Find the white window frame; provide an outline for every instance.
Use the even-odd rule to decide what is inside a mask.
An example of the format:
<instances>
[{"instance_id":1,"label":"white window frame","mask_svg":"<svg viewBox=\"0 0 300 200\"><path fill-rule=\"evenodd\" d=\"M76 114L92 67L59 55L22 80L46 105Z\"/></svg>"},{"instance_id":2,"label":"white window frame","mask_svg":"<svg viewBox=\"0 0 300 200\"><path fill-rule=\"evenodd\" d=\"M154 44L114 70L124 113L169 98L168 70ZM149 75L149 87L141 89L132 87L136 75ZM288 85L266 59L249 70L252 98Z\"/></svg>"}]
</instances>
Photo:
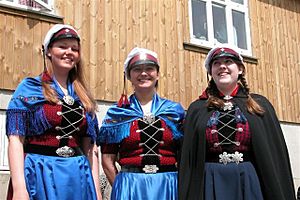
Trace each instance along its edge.
<instances>
[{"instance_id":1,"label":"white window frame","mask_svg":"<svg viewBox=\"0 0 300 200\"><path fill-rule=\"evenodd\" d=\"M227 29L228 43L234 45L233 23L232 18L232 10L240 12L244 14L245 18L245 31L246 37L247 49L239 49L241 54L245 55L252 56L251 43L250 24L249 15L248 0L244 0L244 5L232 2L231 0L223 0L225 1L217 0L199 0L201 1L205 3L206 3L207 21L207 33L208 38L207 40L203 40L196 38L193 34L193 29L192 6L192 0L189 0L189 10L190 18L189 16L190 28L190 42L193 44L212 48L213 47L218 44L217 43L214 38L213 21L212 7L213 3L219 4L220 5L225 6Z\"/></svg>"},{"instance_id":2,"label":"white window frame","mask_svg":"<svg viewBox=\"0 0 300 200\"><path fill-rule=\"evenodd\" d=\"M20 0L14 0L10 1L6 0L0 0L0 4L2 4L12 6L18 8L30 10L39 11L47 13L49 13L53 14L54 12L54 0L48 0L48 3L46 3L41 0L32 0L36 3L38 4L43 8L36 8L20 4L19 1Z\"/></svg>"}]
</instances>

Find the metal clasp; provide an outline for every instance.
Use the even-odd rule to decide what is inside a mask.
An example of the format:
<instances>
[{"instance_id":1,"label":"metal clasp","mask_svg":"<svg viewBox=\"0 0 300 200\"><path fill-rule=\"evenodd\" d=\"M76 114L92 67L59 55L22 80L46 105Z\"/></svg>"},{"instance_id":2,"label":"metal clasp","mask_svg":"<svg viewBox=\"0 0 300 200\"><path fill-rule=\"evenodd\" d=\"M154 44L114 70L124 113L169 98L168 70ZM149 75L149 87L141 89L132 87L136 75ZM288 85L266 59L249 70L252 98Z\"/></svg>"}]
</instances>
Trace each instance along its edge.
<instances>
[{"instance_id":1,"label":"metal clasp","mask_svg":"<svg viewBox=\"0 0 300 200\"><path fill-rule=\"evenodd\" d=\"M56 154L62 157L70 157L74 155L75 153L74 149L70 147L66 146L62 146L64 147L61 147L56 150Z\"/></svg>"},{"instance_id":2,"label":"metal clasp","mask_svg":"<svg viewBox=\"0 0 300 200\"><path fill-rule=\"evenodd\" d=\"M236 151L234 154L232 153L227 154L227 152L223 152L223 153L219 155L219 162L224 164L225 166L228 163L235 162L236 164L240 164L238 163L243 162L243 153L240 153Z\"/></svg>"},{"instance_id":3,"label":"metal clasp","mask_svg":"<svg viewBox=\"0 0 300 200\"><path fill-rule=\"evenodd\" d=\"M145 165L143 169L144 172L147 173L155 173L160 169L155 165Z\"/></svg>"},{"instance_id":4,"label":"metal clasp","mask_svg":"<svg viewBox=\"0 0 300 200\"><path fill-rule=\"evenodd\" d=\"M152 124L155 120L155 116L151 113L146 113L143 117L143 121L148 124Z\"/></svg>"}]
</instances>

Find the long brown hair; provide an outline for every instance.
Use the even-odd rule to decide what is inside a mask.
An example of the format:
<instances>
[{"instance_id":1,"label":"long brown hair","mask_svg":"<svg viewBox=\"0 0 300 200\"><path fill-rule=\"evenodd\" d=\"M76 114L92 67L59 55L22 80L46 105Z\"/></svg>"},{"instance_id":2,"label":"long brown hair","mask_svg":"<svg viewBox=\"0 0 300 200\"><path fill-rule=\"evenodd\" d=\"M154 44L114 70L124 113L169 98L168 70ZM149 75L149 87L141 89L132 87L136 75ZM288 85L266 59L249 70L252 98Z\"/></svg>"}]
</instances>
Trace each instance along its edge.
<instances>
[{"instance_id":1,"label":"long brown hair","mask_svg":"<svg viewBox=\"0 0 300 200\"><path fill-rule=\"evenodd\" d=\"M242 74L239 75L238 79L238 83L247 97L247 103L246 101L247 110L252 114L254 114L263 115L264 111L264 109L251 97L250 92L245 76L245 66L241 62L234 60L234 62L238 65L241 70L242 68ZM207 91L208 95L208 99L207 106L209 107L213 107L222 108L224 105L224 100L220 98L219 97L219 91L213 79L211 79L208 84Z\"/></svg>"},{"instance_id":2,"label":"long brown hair","mask_svg":"<svg viewBox=\"0 0 300 200\"><path fill-rule=\"evenodd\" d=\"M82 65L82 61L79 61L73 69L71 69L68 76L72 84L73 82L75 92L78 96L82 103L86 111L95 114L96 108L96 103L93 97L90 92L86 86L86 82L84 76ZM50 86L51 83L52 82L42 77L42 83L43 93L45 97L49 102L54 103L58 103L59 101L56 91ZM44 72L42 76L46 73L51 77L53 76L53 71L52 64L49 63L47 68L47 72ZM51 60L51 58L48 59Z\"/></svg>"}]
</instances>

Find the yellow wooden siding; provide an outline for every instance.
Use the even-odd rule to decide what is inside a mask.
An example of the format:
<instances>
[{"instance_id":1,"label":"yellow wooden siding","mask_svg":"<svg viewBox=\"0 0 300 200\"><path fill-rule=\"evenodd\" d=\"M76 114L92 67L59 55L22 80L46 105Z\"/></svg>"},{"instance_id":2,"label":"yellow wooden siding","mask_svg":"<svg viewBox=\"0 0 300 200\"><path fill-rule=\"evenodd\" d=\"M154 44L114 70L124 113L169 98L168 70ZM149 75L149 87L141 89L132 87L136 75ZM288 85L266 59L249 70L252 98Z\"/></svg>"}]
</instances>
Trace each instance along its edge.
<instances>
[{"instance_id":1,"label":"yellow wooden siding","mask_svg":"<svg viewBox=\"0 0 300 200\"><path fill-rule=\"evenodd\" d=\"M188 0L116 0L102 1L80 0L55 0L55 9L58 15L64 17L64 22L73 25L80 33L82 40L82 56L84 61L87 80L94 95L98 100L114 101L118 100L123 88L123 63L130 50L136 46L145 47L155 51L159 54L160 68L160 77L158 91L160 95L182 103L185 108L200 95L207 85L206 74L203 64L206 54L186 49L183 44L190 42ZM276 1L252 0L249 1L252 47L253 57L257 58L258 64L246 62L248 82L252 92L259 93L267 96L274 105L280 119L284 121L300 123L300 61L300 2L296 0L280 0ZM5 13L0 11L0 34L1 38L0 47L0 56L1 72L0 87L6 89L14 89L18 82L25 76L39 74L42 68L42 61L40 45L44 35L51 23ZM132 92L131 84L127 81L128 93Z\"/></svg>"}]
</instances>

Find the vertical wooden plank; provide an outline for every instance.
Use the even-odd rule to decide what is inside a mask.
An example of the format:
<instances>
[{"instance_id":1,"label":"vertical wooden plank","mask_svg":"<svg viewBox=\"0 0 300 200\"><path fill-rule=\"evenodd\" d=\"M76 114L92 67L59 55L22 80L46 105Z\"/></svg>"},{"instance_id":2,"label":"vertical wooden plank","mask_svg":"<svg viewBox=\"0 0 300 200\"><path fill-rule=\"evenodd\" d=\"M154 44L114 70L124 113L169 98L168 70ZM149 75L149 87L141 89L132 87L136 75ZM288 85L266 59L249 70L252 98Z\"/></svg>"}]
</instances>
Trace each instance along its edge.
<instances>
[{"instance_id":1,"label":"vertical wooden plank","mask_svg":"<svg viewBox=\"0 0 300 200\"><path fill-rule=\"evenodd\" d=\"M113 50L112 45L113 45L112 38L112 12L113 12L112 7L112 2L110 1L105 1L105 47L104 52L105 50L105 64L104 66L106 71L105 74L105 81L106 85L105 90L105 99L110 100L114 99L113 98L113 94L112 90L113 86L113 79L112 75L114 72L112 62L112 54Z\"/></svg>"},{"instance_id":2,"label":"vertical wooden plank","mask_svg":"<svg viewBox=\"0 0 300 200\"><path fill-rule=\"evenodd\" d=\"M105 12L105 6L104 1L100 1L98 5L98 9L99 9L98 13L97 22L97 31L96 35L98 43L96 48L98 48L97 53L97 61L96 65L97 69L97 74L95 74L96 78L96 85L95 83L96 88L96 92L95 96L99 99L104 100L105 98L105 90L106 84L105 79L106 75L105 64L105 45L106 47L105 40L105 17L106 19Z\"/></svg>"},{"instance_id":3,"label":"vertical wooden plank","mask_svg":"<svg viewBox=\"0 0 300 200\"><path fill-rule=\"evenodd\" d=\"M64 22L68 24L73 24L71 23L75 21L74 13L75 9L74 8L74 3L79 2L78 0L74 2L75 1L69 0L65 0L64 3ZM77 6L77 8L81 10L82 6ZM76 18L76 20L80 20L80 18ZM82 21L77 22L79 23Z\"/></svg>"},{"instance_id":4,"label":"vertical wooden plank","mask_svg":"<svg viewBox=\"0 0 300 200\"><path fill-rule=\"evenodd\" d=\"M124 0L120 0L119 11L119 46L118 50L119 50L118 62L119 70L118 72L120 77L118 82L120 83L119 86L119 90L117 95L117 99L123 91L124 83L123 84L124 72L124 62L127 56L127 42L128 32L127 30L128 28L126 24L128 19L127 18L128 13L122 11L125 9L128 11L126 8L128 6L128 2Z\"/></svg>"},{"instance_id":5,"label":"vertical wooden plank","mask_svg":"<svg viewBox=\"0 0 300 200\"><path fill-rule=\"evenodd\" d=\"M25 73L26 67L28 67L26 62L26 58L28 55L28 49L25 53L24 48L23 35L25 32L25 30L23 34L22 30L25 29L24 24L24 18L20 18L16 19L15 17L15 24L13 32L14 36L13 46L15 54L13 55L22 55L23 53L23 56L20 56L17 60L16 58L14 59L13 68L14 69L13 73L13 77L14 81L18 84L21 80Z\"/></svg>"},{"instance_id":6,"label":"vertical wooden plank","mask_svg":"<svg viewBox=\"0 0 300 200\"><path fill-rule=\"evenodd\" d=\"M124 68L124 65L123 65L129 53L134 47L138 46L140 46L135 43L136 36L135 33L134 24L136 23L135 10L136 5L135 4L136 1L134 0L126 0L126 21L124 29L125 29L126 33L126 43L123 53L122 51L122 55L123 59L121 63ZM127 94L131 94L133 91L133 90L129 81L127 79L125 85L127 93ZM123 85L123 80L122 83Z\"/></svg>"},{"instance_id":7,"label":"vertical wooden plank","mask_svg":"<svg viewBox=\"0 0 300 200\"><path fill-rule=\"evenodd\" d=\"M187 100L189 100L189 102L192 102L193 100L191 93L192 89L191 78L191 65L192 65L190 57L191 53L192 52L184 51L184 58L185 56L184 62L184 66L186 71L184 72L187 72L183 75L185 75L185 91L186 91L185 95ZM186 107L188 103L184 102L187 104L185 105Z\"/></svg>"},{"instance_id":8,"label":"vertical wooden plank","mask_svg":"<svg viewBox=\"0 0 300 200\"><path fill-rule=\"evenodd\" d=\"M166 79L167 73L167 69L166 54L165 43L166 39L165 20L166 22L165 15L165 1L159 1L158 3L158 7L159 29L159 54L161 59L160 62L160 75L159 92L161 96L166 97L166 91L165 87L167 78Z\"/></svg>"},{"instance_id":9,"label":"vertical wooden plank","mask_svg":"<svg viewBox=\"0 0 300 200\"><path fill-rule=\"evenodd\" d=\"M259 27L255 38L258 38L257 45L258 45L257 50L259 58L260 58L259 67L257 67L257 76L258 74L262 74L265 72L263 66L265 65L264 60L264 53L265 53L263 48L262 38L258 36L263 35L262 30L260 29L262 26L262 24L266 23L262 15L257 22L257 27ZM259 90L263 92L262 93L263 95L267 95L266 86L266 81L265 77L267 76L264 76L259 79L260 83L260 87ZM262 9L260 8L264 5L258 4L256 16L259 17L261 12L266 12ZM256 1L256 3L260 3L257 1Z\"/></svg>"},{"instance_id":10,"label":"vertical wooden plank","mask_svg":"<svg viewBox=\"0 0 300 200\"><path fill-rule=\"evenodd\" d=\"M135 7L134 2L136 1L132 0L126 0L125 3L125 7L121 7L120 8L120 13L122 9L123 8L125 8L126 12L124 12L125 14L124 24L121 30L123 30L125 35L124 36L124 49L121 49L120 56L122 58L121 63L120 63L123 68L122 71L124 70L124 63L129 53L135 46L134 42L135 36L133 28L133 25L135 22L133 15L133 7ZM130 83L127 79L126 81L126 88L127 94L130 94L132 92L132 88ZM121 83L123 86L123 79Z\"/></svg>"},{"instance_id":11,"label":"vertical wooden plank","mask_svg":"<svg viewBox=\"0 0 300 200\"><path fill-rule=\"evenodd\" d=\"M146 30L146 36L145 40L146 46L147 48L152 50L156 52L156 48L155 50L153 43L154 45L153 38L154 33L153 20L154 12L153 8L153 4L155 4L155 2L153 1L145 1L146 16L145 20L146 22L145 26Z\"/></svg>"},{"instance_id":12,"label":"vertical wooden plank","mask_svg":"<svg viewBox=\"0 0 300 200\"><path fill-rule=\"evenodd\" d=\"M262 94L268 97L270 101L274 103L272 98L277 94L271 92L273 87L272 82L272 71L270 71L271 64L270 63L270 52L266 50L270 47L268 42L270 35L270 28L271 28L268 20L270 20L268 13L269 9L269 5L265 3L261 3L257 10L258 12L258 17L260 14L259 22L258 20L259 31L258 35L260 35L259 44L260 49L259 50L261 59L260 66L258 69L258 74L265 74L268 76L261 76L260 79L263 90L265 92Z\"/></svg>"},{"instance_id":13,"label":"vertical wooden plank","mask_svg":"<svg viewBox=\"0 0 300 200\"><path fill-rule=\"evenodd\" d=\"M165 0L165 14L166 12L165 19L165 56L164 54L166 61L166 75L165 84L166 84L164 88L166 92L165 93L166 96L164 96L172 99L173 98L174 84L173 79L172 81L173 73L173 66L174 68L172 56L172 50L173 36L172 29L173 31L172 17L170 16L172 12L172 2L169 0Z\"/></svg>"},{"instance_id":14,"label":"vertical wooden plank","mask_svg":"<svg viewBox=\"0 0 300 200\"><path fill-rule=\"evenodd\" d=\"M286 42L290 42L290 45L287 45L289 43L286 43L287 49L288 56L287 59L287 72L286 76L287 78L285 82L287 88L290 95L285 96L283 99L283 100L287 101L286 108L285 112L287 113L286 118L289 122L291 120L293 111L292 109L293 101L294 98L292 90L293 90L292 81L292 77L293 77L290 65L291 67L293 64L293 60L292 62L293 56L292 46L293 40L293 33L294 33L291 26L289 25L290 26L286 26L286 30L289 35L287 39L286 38ZM293 21L292 16L292 6L291 8L292 2L288 2L286 5L286 22L291 22Z\"/></svg>"},{"instance_id":15,"label":"vertical wooden plank","mask_svg":"<svg viewBox=\"0 0 300 200\"><path fill-rule=\"evenodd\" d=\"M139 24L138 28L139 32L139 41L136 42L142 47L147 48L147 30L148 32L150 27L147 27L147 23L148 9L146 7L146 2L145 0L141 0L140 2L139 0L139 10L138 14L139 18L138 17Z\"/></svg>"},{"instance_id":16,"label":"vertical wooden plank","mask_svg":"<svg viewBox=\"0 0 300 200\"><path fill-rule=\"evenodd\" d=\"M282 92L280 88L282 87L281 80L281 71L282 61L282 57L274 55L275 51L277 55L282 55L283 52L279 52L281 51L279 45L281 45L279 39L280 41L280 34L279 30L282 29L282 23L283 25L282 17L280 13L280 9L279 11L275 5L272 10L272 23L276 28L272 28L272 35L274 36L272 39L273 43L273 47L270 48L274 51L273 56L273 63L277 63L277 64L273 66L275 73L275 81L276 79L275 85L277 97L277 102L273 102L274 106L277 111L277 113L281 115L283 114L283 110L279 108L281 108L285 102L286 101L282 101L280 96Z\"/></svg>"},{"instance_id":17,"label":"vertical wooden plank","mask_svg":"<svg viewBox=\"0 0 300 200\"><path fill-rule=\"evenodd\" d=\"M255 0L252 1L248 1L249 7L250 26L251 32L251 41L252 53L254 57L258 57L258 59L260 55L259 52L260 52L259 47L258 27L257 20L256 21L258 12L257 10L258 8L257 1ZM252 93L253 92L254 92L262 94L262 89L261 84L259 84L259 80L257 65L253 66L255 65L246 64L246 69L247 81L249 84Z\"/></svg>"},{"instance_id":18,"label":"vertical wooden plank","mask_svg":"<svg viewBox=\"0 0 300 200\"><path fill-rule=\"evenodd\" d=\"M126 24L124 28L125 30L126 28L127 40L126 49L124 53L126 54L123 54L127 56L127 55L131 50L134 46L134 36L135 38L133 27L134 22L133 11L134 4L133 1L135 0L127 0L126 3L126 11L127 9L126 16ZM125 58L124 60L125 62L126 57L123 58Z\"/></svg>"},{"instance_id":19,"label":"vertical wooden plank","mask_svg":"<svg viewBox=\"0 0 300 200\"><path fill-rule=\"evenodd\" d=\"M74 26L74 27L79 33L81 37L81 56L83 60L83 62L84 74L87 80L88 85L90 88L90 75L91 65L90 61L91 51L90 45L91 37L90 39L91 33L90 21L91 15L91 4L92 2L88 0L80 0L73 2L74 6L69 8L72 9L72 13L73 17L72 18L70 17L71 21L65 22Z\"/></svg>"},{"instance_id":20,"label":"vertical wooden plank","mask_svg":"<svg viewBox=\"0 0 300 200\"><path fill-rule=\"evenodd\" d=\"M25 36L24 41L24 51L28 51L28 49L30 50L28 54L28 58L27 62L28 64L26 69L27 69L25 76L35 76L39 74L43 69L44 68L40 65L36 66L36 64L33 64L35 56L36 57L38 57L42 54L38 54L41 52L34 49L34 42L33 44L34 38L34 33L33 31L35 26L38 22L36 20L32 19L26 19L25 22L26 29L25 30L26 33L23 35ZM40 42L40 47L42 46L42 42Z\"/></svg>"},{"instance_id":21,"label":"vertical wooden plank","mask_svg":"<svg viewBox=\"0 0 300 200\"><path fill-rule=\"evenodd\" d=\"M184 57L183 40L184 31L183 20L183 15L184 5L183 1L176 1L176 13L177 33L177 47L176 54L178 59L176 63L178 71L178 80L177 93L174 95L178 97L174 100L184 103L182 102L186 102L186 97L185 93L188 92L184 89L185 81L185 77L181 75L185 73Z\"/></svg>"},{"instance_id":22,"label":"vertical wooden plank","mask_svg":"<svg viewBox=\"0 0 300 200\"><path fill-rule=\"evenodd\" d=\"M132 22L132 27L133 33L132 31L133 39L133 47L140 46L140 33L141 35L140 28L140 19L139 21L140 15L140 1L132 1L132 18L133 24Z\"/></svg>"},{"instance_id":23,"label":"vertical wooden plank","mask_svg":"<svg viewBox=\"0 0 300 200\"><path fill-rule=\"evenodd\" d=\"M151 41L152 45L151 48L158 54L159 58L159 62L163 60L164 59L163 54L160 54L160 45L159 41L160 29L160 20L158 15L159 9L159 4L155 2L155 3L149 1L149 4L151 4L152 12L152 19L151 17L152 23L148 23L150 24L148 25L152 27Z\"/></svg>"},{"instance_id":24,"label":"vertical wooden plank","mask_svg":"<svg viewBox=\"0 0 300 200\"><path fill-rule=\"evenodd\" d=\"M282 18L283 22L281 28L280 27L281 32L280 36L282 41L281 44L282 45L280 49L281 50L280 54L283 62L282 61L282 66L280 66L281 72L280 71L281 79L281 96L279 97L282 101L282 108L277 109L282 111L281 115L283 119L287 119L289 114L288 115L287 110L288 104L290 104L287 99L290 94L290 88L287 87L287 82L289 78L288 75L288 70L289 66L288 64L289 60L288 57L290 56L288 46L287 48L286 38L283 38L288 36L287 23L289 24L288 19L287 21L288 14L285 9L281 9L282 13ZM285 5L285 1L281 1L283 3L280 5L284 6Z\"/></svg>"},{"instance_id":25,"label":"vertical wooden plank","mask_svg":"<svg viewBox=\"0 0 300 200\"><path fill-rule=\"evenodd\" d=\"M288 69L289 71L289 87L291 88L291 92L290 99L291 97L291 102L289 105L288 112L290 112L290 118L287 120L291 121L297 119L294 117L297 117L295 112L300 112L300 104L297 99L297 97L299 98L300 96L297 96L297 91L298 93L299 88L295 87L297 86L297 79L300 78L296 76L297 72L297 64L296 64L298 59L297 54L297 39L299 36L299 32L298 31L299 27L293 26L288 26L290 30L289 33L291 34L290 37L290 46L289 44L290 50L290 57L291 63L290 61ZM290 15L290 19L289 20L291 24L297 24L297 15L296 13L297 9L297 5L295 1L294 1L289 4ZM294 64L295 68L292 67Z\"/></svg>"},{"instance_id":26,"label":"vertical wooden plank","mask_svg":"<svg viewBox=\"0 0 300 200\"><path fill-rule=\"evenodd\" d=\"M97 62L98 50L97 46L100 44L98 44L98 40L97 33L98 33L97 26L98 10L98 1L91 1L90 4L90 11L89 28L90 26L89 36L90 40L89 41L89 67L89 86L92 93L94 96L96 93L97 71Z\"/></svg>"},{"instance_id":27,"label":"vertical wooden plank","mask_svg":"<svg viewBox=\"0 0 300 200\"><path fill-rule=\"evenodd\" d=\"M296 40L294 54L295 52L295 72L294 72L296 79L295 77L295 82L296 82L294 86L296 90L296 92L295 96L296 100L295 105L297 105L297 109L294 112L295 117L293 121L298 122L300 122L300 89L299 91L300 85L300 79L299 81L300 73L300 36L299 38L300 30L299 31L300 23L300 14L299 16L300 10L300 6L299 2L295 1L296 7L294 12L296 21L295 23L296 31Z\"/></svg>"},{"instance_id":28,"label":"vertical wooden plank","mask_svg":"<svg viewBox=\"0 0 300 200\"><path fill-rule=\"evenodd\" d=\"M171 31L172 33L173 43L171 40L171 52L172 64L171 66L173 71L171 79L173 83L173 88L172 97L169 97L173 99L171 100L178 101L179 99L179 92L178 94L179 83L178 74L179 76L178 69L178 44L178 37L177 32L178 34L177 23L177 1L171 1L171 10L172 16L171 14L172 22L171 20L172 27Z\"/></svg>"},{"instance_id":29,"label":"vertical wooden plank","mask_svg":"<svg viewBox=\"0 0 300 200\"><path fill-rule=\"evenodd\" d=\"M118 12L113 12L112 15L112 47L113 51L111 51L112 55L112 71L115 73L112 73L113 84L112 91L112 96L115 98L121 94L120 87L122 85L121 76L121 68L119 60L119 55L120 49L119 51L120 45L120 29L119 31L120 23L120 16L118 11L120 10L119 3L121 1L112 1L112 10Z\"/></svg>"},{"instance_id":30,"label":"vertical wooden plank","mask_svg":"<svg viewBox=\"0 0 300 200\"><path fill-rule=\"evenodd\" d=\"M6 16L4 14L0 13L0 19L1 17L0 24L0 49L5 49L7 41L4 41L4 38L6 38ZM7 51L0 51L0 68L2 72L1 74L0 72L0 85L2 88L5 84L4 81L5 77L5 73L4 73L6 66L5 67L6 62L5 53Z\"/></svg>"},{"instance_id":31,"label":"vertical wooden plank","mask_svg":"<svg viewBox=\"0 0 300 200\"><path fill-rule=\"evenodd\" d=\"M5 88L10 89L15 89L15 86L19 83L17 82L19 81L15 80L14 75L15 63L14 63L16 59L15 59L14 42L15 38L14 33L15 23L15 19L14 17L10 15L6 15L6 19L5 35L6 41L4 47L5 45L4 60L4 80Z\"/></svg>"},{"instance_id":32,"label":"vertical wooden plank","mask_svg":"<svg viewBox=\"0 0 300 200\"><path fill-rule=\"evenodd\" d=\"M279 9L277 14L276 12L276 14L278 18L276 19L279 19L278 30L279 31L277 36L280 49L279 47L277 50L277 55L279 55L279 64L280 68L278 68L279 72L280 86L280 90L282 95L286 95L285 87L284 83L283 79L284 80L286 73L287 66L286 57L287 56L286 54L287 52L285 46L285 41L281 38L285 36L284 29L285 28L284 25L285 22L284 17L285 17L283 9ZM284 108L285 108L287 103L285 100L281 101L282 97L279 97L281 103L277 104L278 106L276 110L282 118L285 118L286 113ZM280 7L281 7L280 3L279 6ZM275 107L276 109L276 105L274 105ZM281 3L282 1L278 2Z\"/></svg>"},{"instance_id":33,"label":"vertical wooden plank","mask_svg":"<svg viewBox=\"0 0 300 200\"><path fill-rule=\"evenodd\" d=\"M37 75L43 71L44 67L43 57L42 50L42 46L44 41L44 37L46 33L44 35L42 32L42 23L35 19L33 23L35 24L32 28L31 26L32 45L32 51L33 51L31 56L32 58L32 60L30 64L32 67L33 72L34 70L34 75ZM45 23L47 26L48 28L49 26L49 24Z\"/></svg>"}]
</instances>

